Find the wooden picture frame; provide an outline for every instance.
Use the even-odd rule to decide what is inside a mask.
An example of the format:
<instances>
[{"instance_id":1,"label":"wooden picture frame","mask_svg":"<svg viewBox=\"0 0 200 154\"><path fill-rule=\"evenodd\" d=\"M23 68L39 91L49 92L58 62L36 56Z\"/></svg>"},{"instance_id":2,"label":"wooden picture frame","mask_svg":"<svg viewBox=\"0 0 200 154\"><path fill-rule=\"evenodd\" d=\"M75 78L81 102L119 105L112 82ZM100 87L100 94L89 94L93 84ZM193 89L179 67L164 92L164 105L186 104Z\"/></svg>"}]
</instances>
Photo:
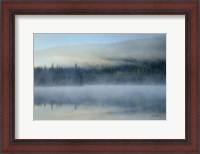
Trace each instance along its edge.
<instances>
[{"instance_id":1,"label":"wooden picture frame","mask_svg":"<svg viewBox=\"0 0 200 154\"><path fill-rule=\"evenodd\" d=\"M198 153L200 150L198 143L199 132L198 127L199 121L198 114L200 114L198 93L199 95L199 79L198 40L198 1L189 1L185 2L179 1L152 2L120 1L113 1L109 2L103 1L88 2L74 1L65 2L61 1L32 1L28 2L14 1L1 1L2 9L2 45L1 60L2 62L0 66L1 70L1 101L2 112L0 120L2 120L1 131L2 129L2 153L25 152L96 152L147 152L152 153L156 152L183 153ZM186 95L185 98L185 139L15 139L15 15L64 15L62 14L69 15L185 15L185 62L185 81L186 85L185 90ZM177 58L177 64L179 59Z\"/></svg>"}]
</instances>

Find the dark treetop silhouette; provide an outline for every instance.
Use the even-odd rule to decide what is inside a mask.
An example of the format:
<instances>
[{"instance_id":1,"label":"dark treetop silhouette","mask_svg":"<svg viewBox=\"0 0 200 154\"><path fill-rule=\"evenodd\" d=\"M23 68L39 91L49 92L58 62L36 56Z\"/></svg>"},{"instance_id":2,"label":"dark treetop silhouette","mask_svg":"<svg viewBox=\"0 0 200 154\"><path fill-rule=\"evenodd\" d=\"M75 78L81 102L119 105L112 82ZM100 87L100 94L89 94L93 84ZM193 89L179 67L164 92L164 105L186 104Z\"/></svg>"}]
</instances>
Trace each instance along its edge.
<instances>
[{"instance_id":1,"label":"dark treetop silhouette","mask_svg":"<svg viewBox=\"0 0 200 154\"><path fill-rule=\"evenodd\" d=\"M72 85L95 84L165 84L166 80L166 64L165 60L147 61L143 61L131 60L127 59L126 61L130 60L130 64L119 65L115 66L90 66L81 68L76 63L74 68L72 67L62 67L58 66L54 67L53 62L51 67L47 68L48 67L34 67L34 82L35 86L39 86L60 85Z\"/></svg>"}]
</instances>

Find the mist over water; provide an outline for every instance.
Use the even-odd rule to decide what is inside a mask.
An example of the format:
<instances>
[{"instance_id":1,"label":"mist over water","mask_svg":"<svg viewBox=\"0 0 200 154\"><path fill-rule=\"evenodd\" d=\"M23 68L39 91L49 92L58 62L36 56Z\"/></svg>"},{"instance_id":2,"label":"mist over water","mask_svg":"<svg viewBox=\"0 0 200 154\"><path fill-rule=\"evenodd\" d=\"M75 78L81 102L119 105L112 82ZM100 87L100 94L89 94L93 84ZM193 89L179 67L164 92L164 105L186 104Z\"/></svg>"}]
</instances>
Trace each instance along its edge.
<instances>
[{"instance_id":1,"label":"mist over water","mask_svg":"<svg viewBox=\"0 0 200 154\"><path fill-rule=\"evenodd\" d=\"M150 85L146 86L128 85L89 85L85 86L58 86L34 87L34 120L166 120L166 85Z\"/></svg>"},{"instance_id":2,"label":"mist over water","mask_svg":"<svg viewBox=\"0 0 200 154\"><path fill-rule=\"evenodd\" d=\"M34 34L34 112L33 116L34 120L166 120L166 34L161 33L151 34L136 34L132 33L128 34L122 33L118 34L113 33L81 34Z\"/></svg>"}]
</instances>

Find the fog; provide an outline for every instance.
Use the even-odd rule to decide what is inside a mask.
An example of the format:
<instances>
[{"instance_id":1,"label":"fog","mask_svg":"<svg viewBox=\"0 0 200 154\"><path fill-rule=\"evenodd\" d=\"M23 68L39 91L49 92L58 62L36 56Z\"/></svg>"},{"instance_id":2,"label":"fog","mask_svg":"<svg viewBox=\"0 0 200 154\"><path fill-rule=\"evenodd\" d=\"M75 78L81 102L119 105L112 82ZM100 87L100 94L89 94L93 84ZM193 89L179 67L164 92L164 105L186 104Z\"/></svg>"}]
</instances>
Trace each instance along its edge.
<instances>
[{"instance_id":1,"label":"fog","mask_svg":"<svg viewBox=\"0 0 200 154\"><path fill-rule=\"evenodd\" d=\"M166 86L148 86L126 85L88 85L86 86L75 86L35 87L34 90L34 120L106 120L166 120Z\"/></svg>"},{"instance_id":2,"label":"fog","mask_svg":"<svg viewBox=\"0 0 200 154\"><path fill-rule=\"evenodd\" d=\"M52 62L58 65L66 67L70 67L74 66L74 63L78 63L82 67L86 67L89 65L116 65L121 64L122 61L128 57L131 59L142 60L166 60L166 36L160 36L158 37L147 38L133 39L113 43L97 44L92 44L70 45L65 45L34 52L34 66L38 67L39 66L51 66Z\"/></svg>"}]
</instances>

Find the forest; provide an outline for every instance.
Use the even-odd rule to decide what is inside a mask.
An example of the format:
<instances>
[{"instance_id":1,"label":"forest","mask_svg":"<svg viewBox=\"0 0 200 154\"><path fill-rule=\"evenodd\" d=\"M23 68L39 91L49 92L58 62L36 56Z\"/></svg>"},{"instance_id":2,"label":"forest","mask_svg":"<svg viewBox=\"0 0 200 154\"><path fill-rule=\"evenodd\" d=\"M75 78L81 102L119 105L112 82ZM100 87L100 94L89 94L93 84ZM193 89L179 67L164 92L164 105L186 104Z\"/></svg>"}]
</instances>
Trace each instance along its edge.
<instances>
[{"instance_id":1,"label":"forest","mask_svg":"<svg viewBox=\"0 0 200 154\"><path fill-rule=\"evenodd\" d=\"M79 67L78 64L74 64L74 67L66 67L56 66L52 63L52 67L34 67L34 86L40 86L73 85L88 85L95 84L93 85L104 84L131 84L135 85L148 84L165 84L166 80L166 61L164 60L148 61L136 61L130 64L124 64L113 66L97 66Z\"/></svg>"}]
</instances>

